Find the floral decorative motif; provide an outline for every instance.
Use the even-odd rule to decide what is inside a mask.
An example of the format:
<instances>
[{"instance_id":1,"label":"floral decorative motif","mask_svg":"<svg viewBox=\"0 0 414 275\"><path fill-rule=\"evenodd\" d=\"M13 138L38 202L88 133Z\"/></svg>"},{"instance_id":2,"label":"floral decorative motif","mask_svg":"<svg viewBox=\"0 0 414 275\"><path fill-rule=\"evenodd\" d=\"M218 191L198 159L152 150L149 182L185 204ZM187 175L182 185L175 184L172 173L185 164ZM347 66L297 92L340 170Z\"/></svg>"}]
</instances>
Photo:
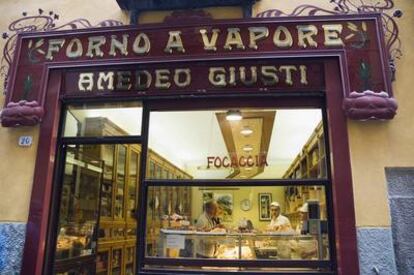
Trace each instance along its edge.
<instances>
[{"instance_id":1,"label":"floral decorative motif","mask_svg":"<svg viewBox=\"0 0 414 275\"><path fill-rule=\"evenodd\" d=\"M394 10L393 14L389 13L394 9L394 4L393 0L380 0L372 4L368 4L363 0L329 0L332 8L324 8L313 5L303 4L296 7L291 13L286 13L278 9L268 10L258 14L257 17L294 16L334 15L339 15L365 13L381 13L385 34L386 44L386 48L390 55L389 65L391 70L391 80L395 80L395 60L402 56L401 47L401 42L399 38L399 31L395 18L400 18L403 14L401 10ZM383 91L377 93L370 90L371 67L361 59L359 71L359 76L362 82L362 87L363 92L358 92L354 91L344 98L343 104L343 108L348 118L357 120L378 119L392 119L395 115L398 107L396 101ZM358 42L351 43L351 47L358 49L364 48L368 41L368 37L366 33L366 27L363 23L359 29L359 27L351 23L345 26L354 33L344 39L349 39L358 34Z\"/></svg>"},{"instance_id":2,"label":"floral decorative motif","mask_svg":"<svg viewBox=\"0 0 414 275\"><path fill-rule=\"evenodd\" d=\"M349 97L345 98L343 102L343 108L348 118L356 120L382 119L383 120L387 119L391 119L395 116L398 106L396 101L394 98L390 98L386 92L375 92L369 90L362 92L354 92L350 93Z\"/></svg>"},{"instance_id":3,"label":"floral decorative motif","mask_svg":"<svg viewBox=\"0 0 414 275\"><path fill-rule=\"evenodd\" d=\"M1 123L4 127L27 126L33 126L39 123L43 117L44 113L44 108L39 105L37 101L30 101L22 100L18 102L9 102L6 107L1 113Z\"/></svg>"},{"instance_id":4,"label":"floral decorative motif","mask_svg":"<svg viewBox=\"0 0 414 275\"><path fill-rule=\"evenodd\" d=\"M8 27L8 32L4 32L2 35L2 39L7 39L3 51L3 56L0 63L0 77L4 77L4 91L6 91L8 70L11 64L15 49L18 34L25 32L44 31L85 28L115 26L123 25L122 22L114 20L105 20L93 26L87 19L82 18L73 20L60 26L57 26L57 22L61 16L50 10L47 14L43 9L38 8L38 15L28 16L27 12L22 13L23 17L12 22ZM34 63L38 62L35 53L40 50L38 49L41 45L42 41L40 40L31 45L31 49L28 53L28 57L30 62Z\"/></svg>"},{"instance_id":5,"label":"floral decorative motif","mask_svg":"<svg viewBox=\"0 0 414 275\"><path fill-rule=\"evenodd\" d=\"M319 7L314 5L303 4L298 6L290 13L286 13L281 10L275 9L265 11L257 14L257 17L269 17L292 16L303 16L326 15L338 15L364 13L380 13L382 16L382 20L384 28L386 41L386 48L390 55L390 61L389 61L392 74L391 78L394 80L395 70L395 59L399 59L402 55L401 46L401 42L399 38L399 33L398 26L395 19L400 18L404 13L400 10L394 10L391 15L390 13L394 8L394 0L379 0L372 4L364 3L367 1L361 0L328 0L332 6L332 9ZM360 41L365 39L362 35ZM363 35L363 31L359 34Z\"/></svg>"}]
</instances>

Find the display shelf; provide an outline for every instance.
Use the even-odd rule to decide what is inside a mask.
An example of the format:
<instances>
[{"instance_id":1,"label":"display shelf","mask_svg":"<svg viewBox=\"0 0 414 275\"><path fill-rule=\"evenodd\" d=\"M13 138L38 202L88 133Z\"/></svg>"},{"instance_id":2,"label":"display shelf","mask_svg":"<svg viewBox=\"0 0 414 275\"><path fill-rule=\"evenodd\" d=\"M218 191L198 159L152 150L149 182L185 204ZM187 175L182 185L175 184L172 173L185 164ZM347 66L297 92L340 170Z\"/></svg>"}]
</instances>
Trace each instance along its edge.
<instances>
[{"instance_id":1,"label":"display shelf","mask_svg":"<svg viewBox=\"0 0 414 275\"><path fill-rule=\"evenodd\" d=\"M322 122L320 122L304 145L300 153L295 158L284 174L283 178L296 179L317 179L326 178L327 174L326 167L325 142ZM299 221L299 217L298 208L311 199L318 201L321 208L321 219L326 219L326 202L324 189L319 186L289 186L285 188L285 198L286 204L285 215L290 219L292 226L296 226Z\"/></svg>"},{"instance_id":2,"label":"display shelf","mask_svg":"<svg viewBox=\"0 0 414 275\"><path fill-rule=\"evenodd\" d=\"M131 253L135 253L136 245L137 223L136 225L138 199L141 146L136 144L112 144L114 145L85 146L84 153L103 161L103 178L101 186L100 215L100 220L98 228L98 249L106 249L110 259L108 263L108 274L134 274L136 269L135 256L131 258ZM153 219L147 221L157 228L161 228L161 208L168 213L180 213L190 217L191 209L191 189L157 187L149 192L149 201L156 199L161 203L158 210L153 209ZM148 157L150 163L147 167L147 175L154 179L188 179L192 177L154 151L149 148ZM125 136L129 134L107 118L101 117L86 118L85 133L89 136ZM96 267L98 271L106 274L100 265ZM157 245L154 238L154 246Z\"/></svg>"},{"instance_id":3,"label":"display shelf","mask_svg":"<svg viewBox=\"0 0 414 275\"><path fill-rule=\"evenodd\" d=\"M101 248L103 249L98 249L98 251L96 259L96 274L102 275L107 274L109 274L110 269L110 265L109 261L110 257L110 249L108 248Z\"/></svg>"},{"instance_id":4,"label":"display shelf","mask_svg":"<svg viewBox=\"0 0 414 275\"><path fill-rule=\"evenodd\" d=\"M289 167L284 174L283 178L303 179L304 178L322 178L326 177L326 168L325 145L324 134L323 129L322 122L320 122L315 129L306 143L303 147L301 151L295 158Z\"/></svg>"}]
</instances>

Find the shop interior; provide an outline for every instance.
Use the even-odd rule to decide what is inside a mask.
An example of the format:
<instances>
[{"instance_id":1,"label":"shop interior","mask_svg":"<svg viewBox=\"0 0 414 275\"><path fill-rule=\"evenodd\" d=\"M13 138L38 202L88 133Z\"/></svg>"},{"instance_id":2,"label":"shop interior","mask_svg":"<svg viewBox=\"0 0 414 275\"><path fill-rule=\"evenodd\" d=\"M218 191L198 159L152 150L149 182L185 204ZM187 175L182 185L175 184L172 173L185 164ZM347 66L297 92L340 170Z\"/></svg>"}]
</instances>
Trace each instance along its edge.
<instances>
[{"instance_id":1,"label":"shop interior","mask_svg":"<svg viewBox=\"0 0 414 275\"><path fill-rule=\"evenodd\" d=\"M54 266L56 274L79 274L93 270L98 274L136 274L136 233L145 230L145 259L163 259L248 260L287 260L320 261L329 259L329 244L327 230L327 197L323 180L327 180L325 141L321 109L266 109L243 108L227 110L159 111L150 113L145 177L148 181L146 198L140 196L140 166L142 148L140 144L95 144L67 146L61 186ZM65 117L63 137L141 136L142 108L138 103L69 105ZM145 217L146 229L138 229L137 222L138 216ZM146 200L145 211L137 211L140 198ZM301 179L313 179L315 184L303 184ZM243 184L225 185L233 180ZM80 259L83 265L71 266ZM199 180L200 184L185 185ZM164 184L150 184L159 181ZM204 268L213 268L207 264Z\"/></svg>"}]
</instances>

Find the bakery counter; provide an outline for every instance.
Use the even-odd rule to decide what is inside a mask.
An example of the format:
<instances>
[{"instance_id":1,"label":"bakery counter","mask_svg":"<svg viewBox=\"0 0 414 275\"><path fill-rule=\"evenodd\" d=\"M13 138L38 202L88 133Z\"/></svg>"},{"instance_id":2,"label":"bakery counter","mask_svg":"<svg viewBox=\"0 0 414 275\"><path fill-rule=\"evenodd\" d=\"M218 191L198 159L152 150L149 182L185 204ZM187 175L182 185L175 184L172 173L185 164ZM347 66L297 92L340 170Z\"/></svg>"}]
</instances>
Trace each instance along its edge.
<instances>
[{"instance_id":1,"label":"bakery counter","mask_svg":"<svg viewBox=\"0 0 414 275\"><path fill-rule=\"evenodd\" d=\"M198 259L203 258L244 260L265 259L288 260L319 260L328 258L328 241L327 236L305 235L300 235L292 233L264 232L251 232L247 233L233 232L228 232L224 229L206 232L191 230L181 230L161 229L160 233L156 257L167 258L194 258ZM323 245L318 245L320 240Z\"/></svg>"}]
</instances>

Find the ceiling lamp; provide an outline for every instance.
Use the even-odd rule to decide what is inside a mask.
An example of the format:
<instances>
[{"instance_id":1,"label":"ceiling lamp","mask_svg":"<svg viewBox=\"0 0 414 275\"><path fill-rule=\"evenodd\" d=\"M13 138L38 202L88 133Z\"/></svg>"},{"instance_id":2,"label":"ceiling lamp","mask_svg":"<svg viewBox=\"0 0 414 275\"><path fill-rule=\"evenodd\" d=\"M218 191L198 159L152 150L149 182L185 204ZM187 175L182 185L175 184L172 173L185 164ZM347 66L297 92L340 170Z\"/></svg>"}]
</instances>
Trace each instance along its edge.
<instances>
[{"instance_id":1,"label":"ceiling lamp","mask_svg":"<svg viewBox=\"0 0 414 275\"><path fill-rule=\"evenodd\" d=\"M245 145L243 148L243 151L247 152L251 152L253 150L253 146L249 145Z\"/></svg>"},{"instance_id":2,"label":"ceiling lamp","mask_svg":"<svg viewBox=\"0 0 414 275\"><path fill-rule=\"evenodd\" d=\"M241 112L238 110L229 110L226 115L226 120L231 121L240 121L242 118Z\"/></svg>"},{"instance_id":3,"label":"ceiling lamp","mask_svg":"<svg viewBox=\"0 0 414 275\"><path fill-rule=\"evenodd\" d=\"M251 135L253 132L253 131L249 126L245 126L240 132L242 135L247 136Z\"/></svg>"}]
</instances>

